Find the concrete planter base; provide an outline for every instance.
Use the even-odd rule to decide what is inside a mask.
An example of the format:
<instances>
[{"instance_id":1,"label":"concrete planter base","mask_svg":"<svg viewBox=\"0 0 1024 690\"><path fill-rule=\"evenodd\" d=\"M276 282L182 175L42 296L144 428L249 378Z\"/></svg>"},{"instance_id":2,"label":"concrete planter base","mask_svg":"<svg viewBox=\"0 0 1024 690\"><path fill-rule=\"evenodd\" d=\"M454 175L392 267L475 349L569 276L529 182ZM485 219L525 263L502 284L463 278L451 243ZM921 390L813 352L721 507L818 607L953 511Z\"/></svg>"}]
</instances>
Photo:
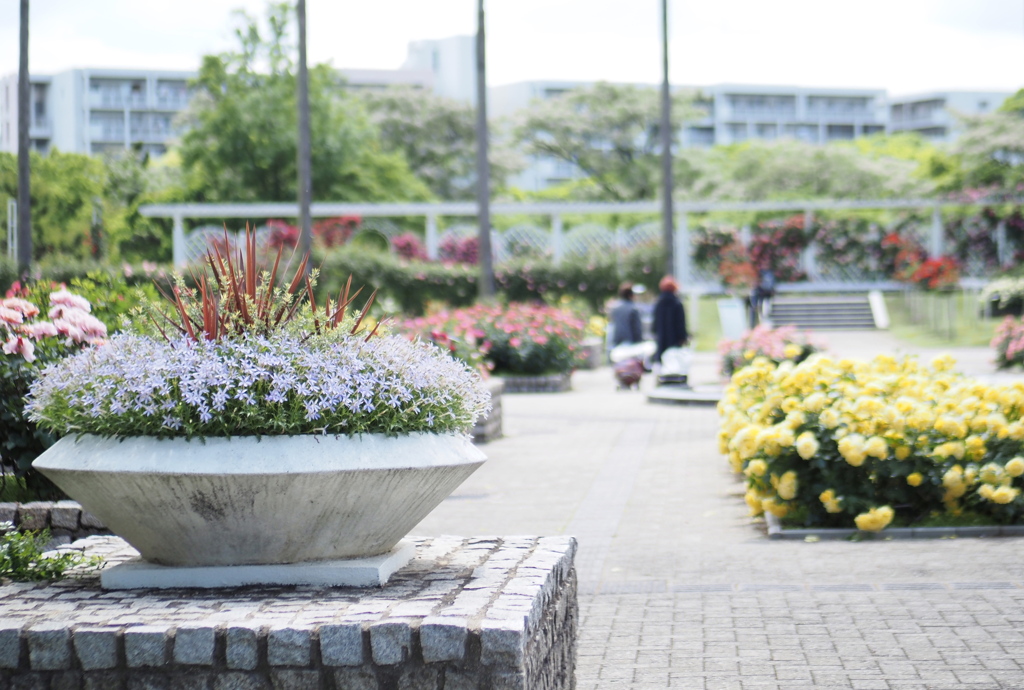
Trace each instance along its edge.
<instances>
[{"instance_id":1,"label":"concrete planter base","mask_svg":"<svg viewBox=\"0 0 1024 690\"><path fill-rule=\"evenodd\" d=\"M503 376L505 393L528 393L551 392L563 392L571 389L571 373L540 376Z\"/></svg>"},{"instance_id":2,"label":"concrete planter base","mask_svg":"<svg viewBox=\"0 0 1024 690\"><path fill-rule=\"evenodd\" d=\"M127 589L213 588L236 587L256 584L273 585L373 587L383 586L395 571L409 563L415 552L414 543L404 539L388 553L368 558L335 560L288 564L190 567L177 567L156 565L137 557L101 571L101 584L104 589L118 590Z\"/></svg>"},{"instance_id":3,"label":"concrete planter base","mask_svg":"<svg viewBox=\"0 0 1024 690\"><path fill-rule=\"evenodd\" d=\"M107 439L94 436L65 437L34 461L36 467L152 563L170 566L221 566L268 565L370 557L387 553L423 518L484 462L485 457L465 436L416 433L397 437L368 434L359 436L234 437L199 440L143 438Z\"/></svg>"}]
</instances>

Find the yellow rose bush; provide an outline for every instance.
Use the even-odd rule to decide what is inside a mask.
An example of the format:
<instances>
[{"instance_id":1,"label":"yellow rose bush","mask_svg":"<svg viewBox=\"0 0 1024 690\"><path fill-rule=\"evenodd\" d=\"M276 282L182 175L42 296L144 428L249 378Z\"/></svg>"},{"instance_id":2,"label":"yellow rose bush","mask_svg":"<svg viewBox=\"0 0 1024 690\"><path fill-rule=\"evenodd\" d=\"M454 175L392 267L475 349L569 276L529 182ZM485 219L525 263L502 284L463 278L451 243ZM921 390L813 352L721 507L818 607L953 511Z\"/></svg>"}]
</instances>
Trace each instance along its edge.
<instances>
[{"instance_id":1,"label":"yellow rose bush","mask_svg":"<svg viewBox=\"0 0 1024 690\"><path fill-rule=\"evenodd\" d=\"M877 532L894 523L910 524L939 513L959 516L968 513L1002 525L1024 520L1024 384L991 387L953 372L954 360L946 355L926 364L915 359L880 356L871 361L838 360L817 353L800 364L757 357L735 373L718 407L720 416L719 446L734 471L745 474L748 487L745 499L753 515L768 513L814 527L852 527Z\"/></svg>"},{"instance_id":2,"label":"yellow rose bush","mask_svg":"<svg viewBox=\"0 0 1024 690\"><path fill-rule=\"evenodd\" d=\"M723 339L718 346L719 352L722 357L722 371L724 375L730 376L743 367L749 365L756 357L764 357L774 362L791 361L798 364L816 352L824 349L824 343L808 332L799 331L796 327L791 325L774 328L764 325L760 325L744 333L742 337L736 340Z\"/></svg>"}]
</instances>

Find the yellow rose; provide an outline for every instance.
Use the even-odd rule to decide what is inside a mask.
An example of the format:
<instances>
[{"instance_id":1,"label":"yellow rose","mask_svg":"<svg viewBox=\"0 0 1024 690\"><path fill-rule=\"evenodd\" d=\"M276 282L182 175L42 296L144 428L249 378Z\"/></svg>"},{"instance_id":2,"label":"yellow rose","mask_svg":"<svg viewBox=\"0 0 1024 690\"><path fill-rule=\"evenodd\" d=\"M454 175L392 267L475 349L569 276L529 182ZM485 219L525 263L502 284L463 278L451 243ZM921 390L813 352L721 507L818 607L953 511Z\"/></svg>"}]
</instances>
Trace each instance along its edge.
<instances>
[{"instance_id":1,"label":"yellow rose","mask_svg":"<svg viewBox=\"0 0 1024 690\"><path fill-rule=\"evenodd\" d=\"M985 483L994 485L1001 483L1004 476L1004 468L993 462L986 464L980 468L980 479Z\"/></svg>"},{"instance_id":2,"label":"yellow rose","mask_svg":"<svg viewBox=\"0 0 1024 690\"><path fill-rule=\"evenodd\" d=\"M785 500L793 500L796 496L798 488L798 481L796 472L791 470L784 473L777 483L777 490L780 497Z\"/></svg>"},{"instance_id":3,"label":"yellow rose","mask_svg":"<svg viewBox=\"0 0 1024 690\"><path fill-rule=\"evenodd\" d=\"M991 498L991 500L998 504L1008 504L1014 501L1017 497L1019 493L1019 489L1014 488L1007 486L1000 486L993 491Z\"/></svg>"},{"instance_id":4,"label":"yellow rose","mask_svg":"<svg viewBox=\"0 0 1024 690\"><path fill-rule=\"evenodd\" d=\"M796 444L797 453L805 460L809 460L816 455L820 448L820 444L812 431L805 431L798 436L796 440ZM1021 465L1024 466L1024 461Z\"/></svg>"},{"instance_id":5,"label":"yellow rose","mask_svg":"<svg viewBox=\"0 0 1024 690\"><path fill-rule=\"evenodd\" d=\"M911 448L908 446L897 446L894 452L895 456L897 460L904 460L908 458L911 454Z\"/></svg>"},{"instance_id":6,"label":"yellow rose","mask_svg":"<svg viewBox=\"0 0 1024 690\"><path fill-rule=\"evenodd\" d=\"M768 468L767 464L764 460L758 459L754 459L749 462L744 473L749 477L753 476L760 477L764 476Z\"/></svg>"},{"instance_id":7,"label":"yellow rose","mask_svg":"<svg viewBox=\"0 0 1024 690\"><path fill-rule=\"evenodd\" d=\"M746 493L744 498L750 509L750 516L756 516L762 514L764 511L762 507L762 499L760 493L753 489L749 489Z\"/></svg>"},{"instance_id":8,"label":"yellow rose","mask_svg":"<svg viewBox=\"0 0 1024 690\"><path fill-rule=\"evenodd\" d=\"M858 434L850 434L839 440L838 447L839 452L850 465L856 467L860 467L864 462L867 456L864 447L864 438Z\"/></svg>"},{"instance_id":9,"label":"yellow rose","mask_svg":"<svg viewBox=\"0 0 1024 690\"><path fill-rule=\"evenodd\" d=\"M1008 475L1015 478L1024 475L1024 459L1018 456L1007 462L1004 469Z\"/></svg>"},{"instance_id":10,"label":"yellow rose","mask_svg":"<svg viewBox=\"0 0 1024 690\"><path fill-rule=\"evenodd\" d=\"M745 351L744 351L743 355L744 359L748 360L752 360L755 357L756 353L754 350L749 349Z\"/></svg>"},{"instance_id":11,"label":"yellow rose","mask_svg":"<svg viewBox=\"0 0 1024 690\"><path fill-rule=\"evenodd\" d=\"M866 455L878 458L879 459L885 459L888 455L889 450L886 441L882 438L878 436L873 436L864 444L864 451Z\"/></svg>"},{"instance_id":12,"label":"yellow rose","mask_svg":"<svg viewBox=\"0 0 1024 690\"><path fill-rule=\"evenodd\" d=\"M826 398L821 392L816 392L807 397L804 401L804 405L803 406L806 411L813 413L817 413L821 411L827 402Z\"/></svg>"},{"instance_id":13,"label":"yellow rose","mask_svg":"<svg viewBox=\"0 0 1024 690\"><path fill-rule=\"evenodd\" d=\"M803 351L803 348L795 344L789 344L784 347L783 353L785 358L789 359L793 359L800 355Z\"/></svg>"},{"instance_id":14,"label":"yellow rose","mask_svg":"<svg viewBox=\"0 0 1024 690\"><path fill-rule=\"evenodd\" d=\"M780 518L784 517L788 512L788 508L785 504L779 503L774 497L769 497L762 500L762 507L764 511L770 513L775 516Z\"/></svg>"},{"instance_id":15,"label":"yellow rose","mask_svg":"<svg viewBox=\"0 0 1024 690\"><path fill-rule=\"evenodd\" d=\"M907 476L906 480L909 485L913 487L919 487L923 480L923 476L918 472L914 472Z\"/></svg>"},{"instance_id":16,"label":"yellow rose","mask_svg":"<svg viewBox=\"0 0 1024 690\"><path fill-rule=\"evenodd\" d=\"M875 532L880 531L890 524L894 516L894 512L892 508L888 506L870 509L867 513L861 513L855 517L855 523L858 529L865 531L871 531Z\"/></svg>"},{"instance_id":17,"label":"yellow rose","mask_svg":"<svg viewBox=\"0 0 1024 690\"><path fill-rule=\"evenodd\" d=\"M820 423L825 427L831 429L838 426L840 419L840 415L838 411L833 408L829 408L821 411L819 418Z\"/></svg>"}]
</instances>

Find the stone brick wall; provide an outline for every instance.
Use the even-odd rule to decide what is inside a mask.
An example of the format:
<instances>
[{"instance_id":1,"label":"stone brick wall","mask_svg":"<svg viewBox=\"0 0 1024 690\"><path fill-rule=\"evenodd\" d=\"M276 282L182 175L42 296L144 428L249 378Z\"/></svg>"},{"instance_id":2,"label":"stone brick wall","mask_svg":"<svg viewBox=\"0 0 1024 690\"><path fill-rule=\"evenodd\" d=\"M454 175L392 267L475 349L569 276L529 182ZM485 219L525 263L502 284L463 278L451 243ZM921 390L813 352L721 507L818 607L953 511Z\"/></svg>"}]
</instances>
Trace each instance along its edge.
<instances>
[{"instance_id":1,"label":"stone brick wall","mask_svg":"<svg viewBox=\"0 0 1024 690\"><path fill-rule=\"evenodd\" d=\"M469 538L417 539L417 556L382 588L247 587L223 590L148 590L103 592L94 572L57 583L11 583L0 586L0 690L19 688L217 690L325 689L330 690L571 690L574 686L578 615L574 561L576 542L570 537ZM135 554L117 537L92 537L74 545L116 563Z\"/></svg>"},{"instance_id":2,"label":"stone brick wall","mask_svg":"<svg viewBox=\"0 0 1024 690\"><path fill-rule=\"evenodd\" d=\"M83 510L80 504L74 501L59 501L55 502L0 503L0 522L11 522L19 531L49 529L54 540L50 543L55 547L95 534L109 534L109 530L94 516Z\"/></svg>"}]
</instances>

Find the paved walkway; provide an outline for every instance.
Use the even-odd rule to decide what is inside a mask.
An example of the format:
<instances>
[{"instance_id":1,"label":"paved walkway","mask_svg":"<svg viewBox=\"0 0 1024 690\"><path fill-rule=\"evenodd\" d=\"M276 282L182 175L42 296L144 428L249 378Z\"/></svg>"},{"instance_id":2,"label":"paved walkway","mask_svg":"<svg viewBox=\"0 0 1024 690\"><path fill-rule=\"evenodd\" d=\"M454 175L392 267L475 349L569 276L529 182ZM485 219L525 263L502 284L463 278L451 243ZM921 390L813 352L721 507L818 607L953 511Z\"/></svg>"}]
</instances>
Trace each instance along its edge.
<instances>
[{"instance_id":1,"label":"paved walkway","mask_svg":"<svg viewBox=\"0 0 1024 690\"><path fill-rule=\"evenodd\" d=\"M717 418L713 408L648 404L643 393L615 391L609 369L576 373L572 393L505 396L504 406L506 438L484 447L491 460L415 530L413 534L570 534L578 536L582 623L577 681L580 690L613 687L759 689L846 688L903 690L1024 688L1024 538L916 541L818 542L767 541L763 527L748 519L742 485L728 470L715 445ZM841 356L867 356L879 352L910 351L883 332L827 334L832 349ZM987 350L958 351L966 373L992 375ZM716 381L716 356L701 353L692 372L695 383Z\"/></svg>"}]
</instances>

